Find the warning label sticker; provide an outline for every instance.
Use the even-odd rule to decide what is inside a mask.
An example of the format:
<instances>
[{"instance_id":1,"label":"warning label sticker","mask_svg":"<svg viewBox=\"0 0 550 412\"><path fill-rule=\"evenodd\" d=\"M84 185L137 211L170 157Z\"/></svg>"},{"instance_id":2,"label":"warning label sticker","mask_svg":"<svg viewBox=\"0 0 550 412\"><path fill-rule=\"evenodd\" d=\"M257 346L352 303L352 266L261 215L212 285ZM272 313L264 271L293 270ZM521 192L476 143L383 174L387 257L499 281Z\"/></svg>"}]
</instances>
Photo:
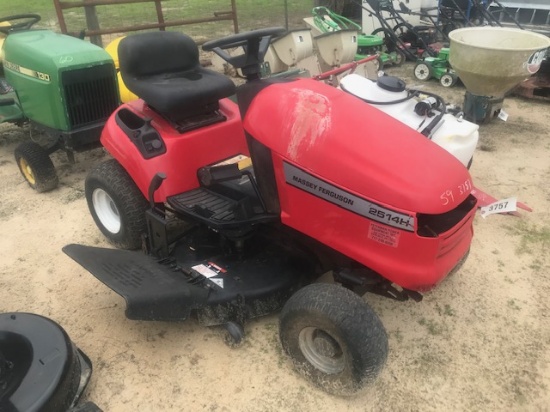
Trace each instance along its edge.
<instances>
[{"instance_id":1,"label":"warning label sticker","mask_svg":"<svg viewBox=\"0 0 550 412\"><path fill-rule=\"evenodd\" d=\"M215 271L203 264L198 264L200 265L193 266L192 269L193 269L199 273L207 278L210 278L218 275L219 273Z\"/></svg>"},{"instance_id":2,"label":"warning label sticker","mask_svg":"<svg viewBox=\"0 0 550 412\"><path fill-rule=\"evenodd\" d=\"M383 225L372 222L369 227L368 238L385 245L393 247L397 247L399 243L400 230L396 229Z\"/></svg>"}]
</instances>

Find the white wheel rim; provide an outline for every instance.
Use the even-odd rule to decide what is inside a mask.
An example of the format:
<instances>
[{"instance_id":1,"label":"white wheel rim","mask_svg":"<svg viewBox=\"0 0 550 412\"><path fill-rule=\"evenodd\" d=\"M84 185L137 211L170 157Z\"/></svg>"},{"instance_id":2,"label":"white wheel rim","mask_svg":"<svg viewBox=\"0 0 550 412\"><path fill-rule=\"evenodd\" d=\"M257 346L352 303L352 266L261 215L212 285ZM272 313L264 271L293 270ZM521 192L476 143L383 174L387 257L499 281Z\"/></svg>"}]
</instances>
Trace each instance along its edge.
<instances>
[{"instance_id":1,"label":"white wheel rim","mask_svg":"<svg viewBox=\"0 0 550 412\"><path fill-rule=\"evenodd\" d=\"M92 201L94 210L102 225L111 233L116 234L121 230L121 220L119 211L110 195L104 189L96 188L92 195Z\"/></svg>"},{"instance_id":2,"label":"white wheel rim","mask_svg":"<svg viewBox=\"0 0 550 412\"><path fill-rule=\"evenodd\" d=\"M427 65L420 65L415 68L415 74L417 78L421 80L425 80L428 78L429 74L429 69Z\"/></svg>"},{"instance_id":3,"label":"white wheel rim","mask_svg":"<svg viewBox=\"0 0 550 412\"><path fill-rule=\"evenodd\" d=\"M403 54L402 56L399 52L398 54L397 52L395 62L396 65L400 65L403 61Z\"/></svg>"},{"instance_id":4,"label":"white wheel rim","mask_svg":"<svg viewBox=\"0 0 550 412\"><path fill-rule=\"evenodd\" d=\"M441 79L441 84L446 87L450 86L451 85L453 80L451 76L449 75L444 75Z\"/></svg>"}]
</instances>

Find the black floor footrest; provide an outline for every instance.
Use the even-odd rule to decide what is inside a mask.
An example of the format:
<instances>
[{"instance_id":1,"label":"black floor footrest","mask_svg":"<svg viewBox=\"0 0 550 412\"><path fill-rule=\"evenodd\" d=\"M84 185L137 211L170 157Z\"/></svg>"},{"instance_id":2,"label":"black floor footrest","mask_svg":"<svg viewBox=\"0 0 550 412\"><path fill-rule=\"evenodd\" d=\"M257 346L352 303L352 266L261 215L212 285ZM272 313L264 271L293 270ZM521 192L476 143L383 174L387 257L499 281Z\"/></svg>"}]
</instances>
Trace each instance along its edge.
<instances>
[{"instance_id":1,"label":"black floor footrest","mask_svg":"<svg viewBox=\"0 0 550 412\"><path fill-rule=\"evenodd\" d=\"M250 197L244 196L237 200L228 197L208 189L204 188L199 188L193 190L169 197L166 202L178 212L198 220L202 221L210 226L222 228L274 220L276 216L262 212L258 213L257 208L253 206L253 201Z\"/></svg>"},{"instance_id":2,"label":"black floor footrest","mask_svg":"<svg viewBox=\"0 0 550 412\"><path fill-rule=\"evenodd\" d=\"M235 220L235 210L238 202L227 198L203 188L199 188L194 190L173 196L168 199L168 203L179 212L197 214L215 221L223 221L227 222Z\"/></svg>"}]
</instances>

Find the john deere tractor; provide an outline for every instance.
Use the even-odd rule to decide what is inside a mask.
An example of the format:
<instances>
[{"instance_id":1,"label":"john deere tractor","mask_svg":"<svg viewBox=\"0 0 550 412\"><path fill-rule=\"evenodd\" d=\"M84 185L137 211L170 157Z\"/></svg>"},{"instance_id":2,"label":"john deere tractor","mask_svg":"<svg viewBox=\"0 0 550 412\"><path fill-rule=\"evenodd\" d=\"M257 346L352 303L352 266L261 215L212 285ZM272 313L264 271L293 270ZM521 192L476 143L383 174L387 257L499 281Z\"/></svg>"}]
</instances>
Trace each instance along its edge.
<instances>
[{"instance_id":1,"label":"john deere tractor","mask_svg":"<svg viewBox=\"0 0 550 412\"><path fill-rule=\"evenodd\" d=\"M33 14L24 14L0 18L0 35L3 39L0 85L0 123L8 122L29 128L31 140L22 142L15 150L15 158L22 174L31 187L41 193L57 187L58 177L49 155L58 150L66 151L69 161L74 162L74 153L99 146L100 133L107 118L119 106L119 97L113 60L105 50L81 39L31 27L40 20L40 16Z\"/></svg>"}]
</instances>

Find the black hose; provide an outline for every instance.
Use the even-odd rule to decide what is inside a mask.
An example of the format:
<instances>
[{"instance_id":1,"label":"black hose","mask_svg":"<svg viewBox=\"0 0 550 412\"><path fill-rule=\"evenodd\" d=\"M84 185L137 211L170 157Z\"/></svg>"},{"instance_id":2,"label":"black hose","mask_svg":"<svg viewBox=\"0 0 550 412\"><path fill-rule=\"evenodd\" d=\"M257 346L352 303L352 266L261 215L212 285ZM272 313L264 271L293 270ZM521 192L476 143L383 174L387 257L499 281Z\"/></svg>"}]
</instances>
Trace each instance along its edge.
<instances>
[{"instance_id":1,"label":"black hose","mask_svg":"<svg viewBox=\"0 0 550 412\"><path fill-rule=\"evenodd\" d=\"M440 112L421 132L424 136L429 137L435 127L438 125L440 121L447 112L447 106L444 100L437 94L425 91L416 90L412 89L411 91L415 91L419 94L421 93L432 97L436 99L439 105L439 110Z\"/></svg>"}]
</instances>

